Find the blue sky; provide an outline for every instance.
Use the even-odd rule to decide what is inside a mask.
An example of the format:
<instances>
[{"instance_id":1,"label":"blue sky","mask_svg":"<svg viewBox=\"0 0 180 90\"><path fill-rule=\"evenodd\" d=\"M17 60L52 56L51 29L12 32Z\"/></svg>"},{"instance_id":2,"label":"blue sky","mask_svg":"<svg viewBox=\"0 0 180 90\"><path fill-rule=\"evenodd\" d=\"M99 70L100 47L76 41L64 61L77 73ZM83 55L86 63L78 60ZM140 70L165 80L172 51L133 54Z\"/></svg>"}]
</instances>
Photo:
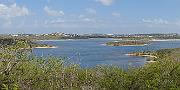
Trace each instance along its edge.
<instances>
[{"instance_id":1,"label":"blue sky","mask_svg":"<svg viewBox=\"0 0 180 90\"><path fill-rule=\"evenodd\" d=\"M49 33L54 32L77 33L120 33L118 34L125 33L180 33L180 0L0 0L0 33Z\"/></svg>"}]
</instances>

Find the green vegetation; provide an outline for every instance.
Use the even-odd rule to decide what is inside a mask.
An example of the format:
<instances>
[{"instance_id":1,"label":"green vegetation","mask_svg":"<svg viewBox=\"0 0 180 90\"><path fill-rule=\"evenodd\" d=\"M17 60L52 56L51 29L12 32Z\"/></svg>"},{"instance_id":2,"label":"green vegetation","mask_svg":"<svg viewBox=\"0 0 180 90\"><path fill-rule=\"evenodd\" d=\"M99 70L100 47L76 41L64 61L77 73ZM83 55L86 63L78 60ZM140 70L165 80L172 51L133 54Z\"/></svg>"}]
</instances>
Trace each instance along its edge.
<instances>
[{"instance_id":1,"label":"green vegetation","mask_svg":"<svg viewBox=\"0 0 180 90\"><path fill-rule=\"evenodd\" d=\"M166 58L172 59L178 61L180 61L180 57L179 59L180 55L180 48L175 48L171 49L165 49L157 50L155 53L157 57L161 59Z\"/></svg>"},{"instance_id":2,"label":"green vegetation","mask_svg":"<svg viewBox=\"0 0 180 90\"><path fill-rule=\"evenodd\" d=\"M176 59L180 57L172 58L166 58L166 56L163 56L165 52L158 55L162 55L161 58L156 58L159 60L154 63L146 64L142 67L136 68L130 68L127 70L122 70L121 68L113 66L99 66L92 68L82 68L78 65L72 64L65 65L63 59L54 57L40 58L34 57L30 55L31 50L24 49L30 45L23 41L19 41L12 45L6 46L2 46L0 49L0 88L3 90L150 90L180 90L180 63ZM168 54L175 55L168 51Z\"/></svg>"},{"instance_id":3,"label":"green vegetation","mask_svg":"<svg viewBox=\"0 0 180 90\"><path fill-rule=\"evenodd\" d=\"M131 45L129 46L134 45L139 45L137 46L142 45L148 44L146 43L148 42L138 41L122 41L120 42L107 42L106 45L111 46L126 46Z\"/></svg>"},{"instance_id":4,"label":"green vegetation","mask_svg":"<svg viewBox=\"0 0 180 90\"><path fill-rule=\"evenodd\" d=\"M158 57L154 55L156 54L149 52L135 52L127 54L129 56L138 56L145 57L156 58Z\"/></svg>"},{"instance_id":5,"label":"green vegetation","mask_svg":"<svg viewBox=\"0 0 180 90\"><path fill-rule=\"evenodd\" d=\"M39 47L44 47L49 48L53 47L53 46L45 44L42 44L36 43L28 39L23 38L25 39L23 39L11 38L1 38L0 41L0 45L3 46L7 46L5 47L11 46L18 45L19 42L25 43L29 46L27 46L23 48L29 49Z\"/></svg>"},{"instance_id":6,"label":"green vegetation","mask_svg":"<svg viewBox=\"0 0 180 90\"><path fill-rule=\"evenodd\" d=\"M137 52L128 53L127 55L132 56L136 56L147 57L151 57L147 59L149 60L147 61L156 61L164 59L164 58L172 60L170 59L172 59L178 62L180 62L180 48L174 48L172 49L162 49L155 51L151 51Z\"/></svg>"}]
</instances>

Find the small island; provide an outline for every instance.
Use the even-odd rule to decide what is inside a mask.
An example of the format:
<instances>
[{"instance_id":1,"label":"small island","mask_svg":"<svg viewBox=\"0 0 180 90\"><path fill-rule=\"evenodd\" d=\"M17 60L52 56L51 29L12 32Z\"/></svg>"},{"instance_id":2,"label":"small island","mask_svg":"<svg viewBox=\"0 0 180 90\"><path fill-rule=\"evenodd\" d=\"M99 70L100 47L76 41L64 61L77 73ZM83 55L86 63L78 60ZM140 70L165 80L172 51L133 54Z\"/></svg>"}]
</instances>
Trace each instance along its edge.
<instances>
[{"instance_id":1,"label":"small island","mask_svg":"<svg viewBox=\"0 0 180 90\"><path fill-rule=\"evenodd\" d=\"M147 42L141 41L121 41L117 42L107 42L106 45L109 46L143 46L149 44Z\"/></svg>"}]
</instances>

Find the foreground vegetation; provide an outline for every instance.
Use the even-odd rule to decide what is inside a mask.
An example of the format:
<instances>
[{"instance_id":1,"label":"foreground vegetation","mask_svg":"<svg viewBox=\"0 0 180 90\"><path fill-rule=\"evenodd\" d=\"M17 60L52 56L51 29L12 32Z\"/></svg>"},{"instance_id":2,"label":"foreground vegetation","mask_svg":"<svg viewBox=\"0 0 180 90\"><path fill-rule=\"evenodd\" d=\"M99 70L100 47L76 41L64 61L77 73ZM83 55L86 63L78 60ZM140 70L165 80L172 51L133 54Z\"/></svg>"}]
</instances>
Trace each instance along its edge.
<instances>
[{"instance_id":1,"label":"foreground vegetation","mask_svg":"<svg viewBox=\"0 0 180 90\"><path fill-rule=\"evenodd\" d=\"M65 64L63 59L54 57L40 58L35 57L31 55L31 50L24 49L30 45L23 41L18 41L16 44L10 45L1 46L0 53L0 88L6 90L64 90L147 90L151 89L160 90L180 90L180 62L176 60L180 56L176 56L176 58L166 57L165 53L173 55L171 52L159 52L160 58L159 57L156 63L146 64L142 67L136 68L131 68L131 67L127 70L122 70L121 68L114 66L99 66L92 68L82 68L78 65L72 64Z\"/></svg>"}]
</instances>

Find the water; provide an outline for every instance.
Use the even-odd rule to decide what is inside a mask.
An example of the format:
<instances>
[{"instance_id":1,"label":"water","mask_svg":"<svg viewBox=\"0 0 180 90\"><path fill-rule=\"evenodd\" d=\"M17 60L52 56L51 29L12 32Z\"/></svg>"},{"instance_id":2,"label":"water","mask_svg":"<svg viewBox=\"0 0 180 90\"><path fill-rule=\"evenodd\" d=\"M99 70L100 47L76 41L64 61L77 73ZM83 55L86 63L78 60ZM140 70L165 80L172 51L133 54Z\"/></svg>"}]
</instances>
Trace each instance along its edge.
<instances>
[{"instance_id":1,"label":"water","mask_svg":"<svg viewBox=\"0 0 180 90\"><path fill-rule=\"evenodd\" d=\"M47 44L55 46L57 46L57 48L41 49L34 49L33 52L35 55L40 56L48 56L52 55L53 56L57 56L66 57L65 61L67 62L79 64L82 67L92 67L98 65L115 65L119 66L123 68L127 68L130 64L130 66L135 66L135 67L144 65L146 62L145 58L141 57L131 56L124 55L131 52L142 51L152 50L156 50L164 48L176 48L180 47L180 41L155 41L150 44L151 45L143 46L109 46L103 45L107 42L112 41L116 41L118 40L110 39L80 39L78 40L66 40L38 41L40 43Z\"/></svg>"}]
</instances>

